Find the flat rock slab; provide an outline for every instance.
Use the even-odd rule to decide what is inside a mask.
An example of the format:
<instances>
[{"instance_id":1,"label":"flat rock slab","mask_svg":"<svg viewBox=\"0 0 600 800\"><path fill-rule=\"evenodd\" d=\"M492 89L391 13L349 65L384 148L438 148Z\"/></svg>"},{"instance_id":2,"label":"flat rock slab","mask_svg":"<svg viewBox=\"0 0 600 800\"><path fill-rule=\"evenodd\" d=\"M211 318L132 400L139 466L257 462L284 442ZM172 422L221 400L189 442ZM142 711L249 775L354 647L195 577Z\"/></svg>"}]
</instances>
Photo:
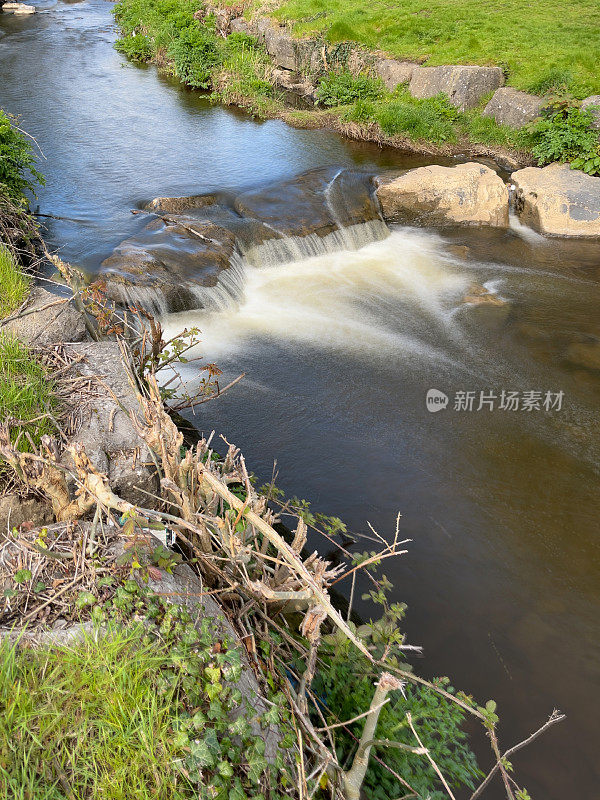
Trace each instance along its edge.
<instances>
[{"instance_id":1,"label":"flat rock slab","mask_svg":"<svg viewBox=\"0 0 600 800\"><path fill-rule=\"evenodd\" d=\"M0 330L13 334L23 342L33 346L49 346L64 342L79 342L86 338L86 327L83 315L76 309L71 301L53 294L41 287L37 286L32 289L26 308L23 310L23 315L1 326Z\"/></svg>"},{"instance_id":2,"label":"flat rock slab","mask_svg":"<svg viewBox=\"0 0 600 800\"><path fill-rule=\"evenodd\" d=\"M73 397L73 412L77 414L77 429L68 444L81 443L95 468L108 476L110 485L114 492L127 501L147 507L153 502L146 492L158 493L158 479L151 451L138 433L132 421L132 416L143 425L144 417L137 393L131 383L117 343L107 341L68 345L67 355L75 360L82 356L82 361L73 364L68 376L78 375L92 378L89 391L76 392ZM70 456L65 455L64 460L67 466L72 467Z\"/></svg>"},{"instance_id":3,"label":"flat rock slab","mask_svg":"<svg viewBox=\"0 0 600 800\"><path fill-rule=\"evenodd\" d=\"M504 76L502 70L497 67L465 66L439 66L435 67L417 67L413 71L409 87L409 91L414 97L423 99L433 97L444 92L448 97L450 102L461 110L465 110L477 106L485 95L498 89L504 82Z\"/></svg>"},{"instance_id":4,"label":"flat rock slab","mask_svg":"<svg viewBox=\"0 0 600 800\"><path fill-rule=\"evenodd\" d=\"M380 176L377 181L378 185L377 192L384 218L389 222L405 222L409 221L439 225L485 225L505 228L508 224L509 199L507 187L499 176L491 169L478 163L471 162L453 167L430 166L412 170L400 176Z\"/></svg>"},{"instance_id":5,"label":"flat rock slab","mask_svg":"<svg viewBox=\"0 0 600 800\"><path fill-rule=\"evenodd\" d=\"M484 116L492 117L498 123L516 129L520 128L539 117L544 102L542 98L508 87L500 87L494 94L483 111Z\"/></svg>"},{"instance_id":6,"label":"flat rock slab","mask_svg":"<svg viewBox=\"0 0 600 800\"><path fill-rule=\"evenodd\" d=\"M512 173L511 179L516 187L515 206L522 222L531 226L543 234L550 236L600 238L600 178L590 176L578 170L571 170L568 164L552 164L544 168L529 167Z\"/></svg>"}]
</instances>

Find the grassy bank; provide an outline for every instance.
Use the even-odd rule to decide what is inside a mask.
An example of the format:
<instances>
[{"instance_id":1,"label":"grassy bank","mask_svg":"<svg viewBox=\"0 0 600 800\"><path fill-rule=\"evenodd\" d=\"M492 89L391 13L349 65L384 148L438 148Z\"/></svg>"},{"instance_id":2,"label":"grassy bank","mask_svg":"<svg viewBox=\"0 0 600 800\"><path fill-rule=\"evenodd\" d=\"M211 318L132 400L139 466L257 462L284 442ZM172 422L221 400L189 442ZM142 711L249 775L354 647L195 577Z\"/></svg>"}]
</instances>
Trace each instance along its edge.
<instances>
[{"instance_id":1,"label":"grassy bank","mask_svg":"<svg viewBox=\"0 0 600 800\"><path fill-rule=\"evenodd\" d=\"M488 4L467 0L405 0L401 3L365 3L361 0L285 0L274 13L282 21L292 21L298 35L320 35L332 42L355 41L373 49L382 49L398 57L422 61L428 65L465 64L499 65L506 70L508 84L520 89L542 94L558 83L564 84L577 98L600 92L600 6L593 0L575 0L565 3L560 0L539 0L534 3L524 3L519 0L503 0L499 3Z\"/></svg>"}]
</instances>

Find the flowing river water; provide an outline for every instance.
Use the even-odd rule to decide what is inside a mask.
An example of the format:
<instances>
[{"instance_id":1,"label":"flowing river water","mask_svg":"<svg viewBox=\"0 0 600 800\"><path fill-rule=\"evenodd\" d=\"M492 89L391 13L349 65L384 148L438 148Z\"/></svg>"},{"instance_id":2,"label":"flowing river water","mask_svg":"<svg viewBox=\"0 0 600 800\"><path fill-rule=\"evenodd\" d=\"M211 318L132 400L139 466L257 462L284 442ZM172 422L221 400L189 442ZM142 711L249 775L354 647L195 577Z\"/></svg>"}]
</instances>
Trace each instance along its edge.
<instances>
[{"instance_id":1,"label":"flowing river water","mask_svg":"<svg viewBox=\"0 0 600 800\"><path fill-rule=\"evenodd\" d=\"M365 531L367 519L381 534L391 535L399 511L402 536L411 540L407 554L385 566L397 599L409 604L406 626L410 641L425 648L416 668L424 675L446 674L481 700L496 698L502 721L501 736L506 746L529 735L556 706L569 718L514 758L525 785L536 800L591 800L600 797L600 625L599 458L598 407L600 384L600 243L545 240L514 222L508 231L452 230L394 227L388 235L363 227L321 248L301 247L285 261L268 252L237 270L235 300L227 291L211 311L185 311L164 319L168 331L192 324L203 329L202 354L225 370L225 379L244 370L248 376L229 393L191 418L202 431L215 429L242 448L253 472L268 481L276 459L281 488L312 501L316 509L342 517L352 531ZM321 167L356 167L366 171L417 166L425 161L346 141L327 131L297 131L277 121L258 123L242 113L212 105L147 68L133 67L112 49L115 33L108 2L56 3L43 1L34 17L0 17L0 106L17 115L43 149L47 186L39 191L39 211L62 219L48 219L47 238L63 257L93 273L118 243L148 222L130 211L155 196L243 190ZM509 411L498 408L502 391L563 393L561 408ZM498 307L465 304L464 299L474 281L491 289L508 302ZM431 387L449 395L447 408L429 413L424 400ZM473 410L455 411L456 392L476 392ZM498 397L479 409L481 391Z\"/></svg>"}]
</instances>

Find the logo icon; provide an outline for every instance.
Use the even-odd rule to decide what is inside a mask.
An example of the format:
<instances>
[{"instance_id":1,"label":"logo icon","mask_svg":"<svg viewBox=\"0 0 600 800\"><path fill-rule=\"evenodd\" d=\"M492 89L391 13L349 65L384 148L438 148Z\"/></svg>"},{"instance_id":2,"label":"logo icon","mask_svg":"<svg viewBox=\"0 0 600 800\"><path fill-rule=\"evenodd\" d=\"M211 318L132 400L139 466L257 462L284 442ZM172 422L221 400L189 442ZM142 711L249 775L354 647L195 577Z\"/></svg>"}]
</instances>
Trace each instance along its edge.
<instances>
[{"instance_id":1,"label":"logo icon","mask_svg":"<svg viewBox=\"0 0 600 800\"><path fill-rule=\"evenodd\" d=\"M446 408L448 404L449 400L448 396L441 391L434 388L432 388L427 391L426 398L426 407L429 412L434 413Z\"/></svg>"}]
</instances>

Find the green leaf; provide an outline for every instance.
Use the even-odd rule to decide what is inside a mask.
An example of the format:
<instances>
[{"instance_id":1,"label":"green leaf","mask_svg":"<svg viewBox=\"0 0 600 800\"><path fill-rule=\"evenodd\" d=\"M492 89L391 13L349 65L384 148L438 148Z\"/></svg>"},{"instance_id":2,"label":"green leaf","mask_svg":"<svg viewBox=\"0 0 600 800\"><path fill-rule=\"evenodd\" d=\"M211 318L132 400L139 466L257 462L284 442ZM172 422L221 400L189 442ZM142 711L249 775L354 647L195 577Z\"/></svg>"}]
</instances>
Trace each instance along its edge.
<instances>
[{"instance_id":1,"label":"green leaf","mask_svg":"<svg viewBox=\"0 0 600 800\"><path fill-rule=\"evenodd\" d=\"M32 572L28 569L20 569L14 574L14 579L17 584L22 584L26 583L32 579Z\"/></svg>"}]
</instances>

